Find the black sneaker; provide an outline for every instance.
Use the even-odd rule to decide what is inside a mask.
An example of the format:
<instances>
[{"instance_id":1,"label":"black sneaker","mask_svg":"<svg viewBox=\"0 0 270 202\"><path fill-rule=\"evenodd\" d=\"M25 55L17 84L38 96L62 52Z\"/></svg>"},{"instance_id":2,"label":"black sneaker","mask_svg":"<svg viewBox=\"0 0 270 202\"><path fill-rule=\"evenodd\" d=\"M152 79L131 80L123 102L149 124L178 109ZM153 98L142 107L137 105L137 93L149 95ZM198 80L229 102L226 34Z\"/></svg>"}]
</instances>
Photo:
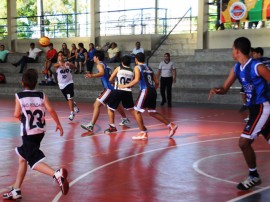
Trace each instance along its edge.
<instances>
[{"instance_id":1,"label":"black sneaker","mask_svg":"<svg viewBox=\"0 0 270 202\"><path fill-rule=\"evenodd\" d=\"M104 131L104 133L110 134L108 133L113 133L117 132L117 131L116 127L114 127L109 124L109 128Z\"/></svg>"},{"instance_id":2,"label":"black sneaker","mask_svg":"<svg viewBox=\"0 0 270 202\"><path fill-rule=\"evenodd\" d=\"M54 175L53 177L57 182L59 185L63 195L66 195L68 193L69 189L69 182L67 180L68 173L66 169L65 168L61 168L57 170L56 170Z\"/></svg>"},{"instance_id":3,"label":"black sneaker","mask_svg":"<svg viewBox=\"0 0 270 202\"><path fill-rule=\"evenodd\" d=\"M261 181L260 177L256 177L248 176L247 179L246 179L242 182L237 185L237 188L240 190L248 190L254 187L255 186L259 185L261 182Z\"/></svg>"},{"instance_id":4,"label":"black sneaker","mask_svg":"<svg viewBox=\"0 0 270 202\"><path fill-rule=\"evenodd\" d=\"M17 199L21 199L22 198L21 191L19 188L16 188L16 189L12 187L12 189L8 192L3 194L3 198L6 199L10 200L14 199L13 200Z\"/></svg>"},{"instance_id":5,"label":"black sneaker","mask_svg":"<svg viewBox=\"0 0 270 202\"><path fill-rule=\"evenodd\" d=\"M249 108L245 105L241 105L243 106L239 109L239 112L243 112L247 110Z\"/></svg>"}]
</instances>

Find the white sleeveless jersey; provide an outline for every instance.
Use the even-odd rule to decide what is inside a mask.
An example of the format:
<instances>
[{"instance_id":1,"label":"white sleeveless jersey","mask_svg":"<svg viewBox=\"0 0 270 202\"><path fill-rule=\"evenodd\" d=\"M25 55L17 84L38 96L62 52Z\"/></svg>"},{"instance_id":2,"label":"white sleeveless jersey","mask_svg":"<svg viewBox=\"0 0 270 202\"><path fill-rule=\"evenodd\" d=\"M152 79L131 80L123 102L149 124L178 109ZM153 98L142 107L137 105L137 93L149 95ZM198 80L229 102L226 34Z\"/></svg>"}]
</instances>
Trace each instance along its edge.
<instances>
[{"instance_id":1,"label":"white sleeveless jersey","mask_svg":"<svg viewBox=\"0 0 270 202\"><path fill-rule=\"evenodd\" d=\"M70 67L69 67L67 62L63 64L58 67L56 71L57 73L58 84L60 89L64 89L68 84L73 83L73 80Z\"/></svg>"},{"instance_id":2,"label":"white sleeveless jersey","mask_svg":"<svg viewBox=\"0 0 270 202\"><path fill-rule=\"evenodd\" d=\"M133 70L129 67L126 67L120 66L120 68L117 74L115 84L115 89L127 91L132 91L130 87L128 88L124 88L120 89L118 88L118 84L122 84L124 85L129 83L133 80L134 76Z\"/></svg>"},{"instance_id":3,"label":"white sleeveless jersey","mask_svg":"<svg viewBox=\"0 0 270 202\"><path fill-rule=\"evenodd\" d=\"M19 102L22 110L21 119L21 136L30 135L34 135L42 133L46 132L45 131L45 103L44 105L45 94L42 92L40 92L32 90L25 90L25 91L17 93L15 95Z\"/></svg>"}]
</instances>

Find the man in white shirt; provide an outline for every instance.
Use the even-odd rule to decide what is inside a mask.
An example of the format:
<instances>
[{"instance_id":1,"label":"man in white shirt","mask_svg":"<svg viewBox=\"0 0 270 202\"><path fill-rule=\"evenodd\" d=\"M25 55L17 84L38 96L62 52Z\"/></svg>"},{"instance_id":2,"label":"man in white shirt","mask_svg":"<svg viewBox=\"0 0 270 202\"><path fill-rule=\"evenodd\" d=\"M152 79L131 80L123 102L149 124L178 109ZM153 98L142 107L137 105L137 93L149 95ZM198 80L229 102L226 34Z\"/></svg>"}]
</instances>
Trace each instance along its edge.
<instances>
[{"instance_id":1,"label":"man in white shirt","mask_svg":"<svg viewBox=\"0 0 270 202\"><path fill-rule=\"evenodd\" d=\"M20 72L18 73L23 73L23 71L27 63L31 63L35 62L36 58L39 56L42 51L41 49L37 48L35 48L35 44L33 43L31 43L30 46L29 53L28 51L28 56L24 56L16 63L12 63L12 66L13 64L16 68L19 64L20 66Z\"/></svg>"},{"instance_id":2,"label":"man in white shirt","mask_svg":"<svg viewBox=\"0 0 270 202\"><path fill-rule=\"evenodd\" d=\"M140 47L142 46L141 45L140 42L137 41L135 45L135 47L132 52L131 55L131 62L135 62L135 56L136 54L142 52L140 53L144 53L144 49Z\"/></svg>"}]
</instances>

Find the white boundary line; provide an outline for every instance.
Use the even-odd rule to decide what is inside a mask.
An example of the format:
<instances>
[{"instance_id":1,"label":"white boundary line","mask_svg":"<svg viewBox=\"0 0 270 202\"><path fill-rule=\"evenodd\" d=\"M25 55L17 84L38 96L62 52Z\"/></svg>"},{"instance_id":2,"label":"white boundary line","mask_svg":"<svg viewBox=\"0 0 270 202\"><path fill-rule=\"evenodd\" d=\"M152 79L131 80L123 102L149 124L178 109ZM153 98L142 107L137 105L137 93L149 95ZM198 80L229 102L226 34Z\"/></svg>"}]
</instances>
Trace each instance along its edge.
<instances>
[{"instance_id":1,"label":"white boundary line","mask_svg":"<svg viewBox=\"0 0 270 202\"><path fill-rule=\"evenodd\" d=\"M108 163L101 166L95 168L81 175L75 179L71 182L70 183L70 187L71 187L79 181L88 175L93 173L99 170L116 163L122 161L135 157L145 154L162 150L167 149L168 149L180 146L181 147L186 146L203 143L210 142L221 141L233 139L240 138L238 137L232 137L230 138L226 138L207 140L201 141L188 143L184 144L180 144L178 145L161 148L156 149L143 152L129 156L122 158L119 159ZM62 195L62 193L60 191L54 198L52 201L55 202L57 202L60 198Z\"/></svg>"}]
</instances>

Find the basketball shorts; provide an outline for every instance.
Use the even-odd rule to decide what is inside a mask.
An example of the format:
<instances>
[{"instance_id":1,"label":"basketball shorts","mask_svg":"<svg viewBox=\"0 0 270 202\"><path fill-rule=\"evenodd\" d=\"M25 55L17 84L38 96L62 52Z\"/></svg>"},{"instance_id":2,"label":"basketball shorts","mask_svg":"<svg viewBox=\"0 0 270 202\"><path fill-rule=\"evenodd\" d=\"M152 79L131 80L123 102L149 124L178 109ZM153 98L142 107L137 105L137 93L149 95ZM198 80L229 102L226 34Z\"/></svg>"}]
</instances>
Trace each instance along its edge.
<instances>
[{"instance_id":1,"label":"basketball shorts","mask_svg":"<svg viewBox=\"0 0 270 202\"><path fill-rule=\"evenodd\" d=\"M131 91L119 90L113 90L109 100L108 103L108 108L112 110L116 110L121 101L123 106L126 110L134 109L134 105L132 93Z\"/></svg>"},{"instance_id":2,"label":"basketball shorts","mask_svg":"<svg viewBox=\"0 0 270 202\"><path fill-rule=\"evenodd\" d=\"M112 93L112 90L107 88L108 89L104 89L100 94L97 99L101 104L105 105L107 104Z\"/></svg>"},{"instance_id":3,"label":"basketball shorts","mask_svg":"<svg viewBox=\"0 0 270 202\"><path fill-rule=\"evenodd\" d=\"M249 120L246 125L241 135L241 137L247 138L250 139L256 139L259 134L262 134L264 137L268 142L270 145L270 106L269 102L263 102L265 103L249 106L250 115L249 116Z\"/></svg>"},{"instance_id":4,"label":"basketball shorts","mask_svg":"<svg viewBox=\"0 0 270 202\"><path fill-rule=\"evenodd\" d=\"M23 142L22 146L18 147L15 148L16 153L20 156L27 161L31 169L33 169L37 163L38 163L45 159L45 155L44 154L40 149L40 144L44 136L44 133L40 133L42 134L30 135L22 136L22 142Z\"/></svg>"},{"instance_id":5,"label":"basketball shorts","mask_svg":"<svg viewBox=\"0 0 270 202\"><path fill-rule=\"evenodd\" d=\"M149 112L155 112L156 106L157 93L155 88L149 88L141 90L139 95L136 101L136 103L134 109L143 113L146 110L144 109L148 109Z\"/></svg>"},{"instance_id":6,"label":"basketball shorts","mask_svg":"<svg viewBox=\"0 0 270 202\"><path fill-rule=\"evenodd\" d=\"M66 99L66 100L73 99L74 95L74 85L75 84L71 83L69 84L63 89L61 89L62 92Z\"/></svg>"}]
</instances>

